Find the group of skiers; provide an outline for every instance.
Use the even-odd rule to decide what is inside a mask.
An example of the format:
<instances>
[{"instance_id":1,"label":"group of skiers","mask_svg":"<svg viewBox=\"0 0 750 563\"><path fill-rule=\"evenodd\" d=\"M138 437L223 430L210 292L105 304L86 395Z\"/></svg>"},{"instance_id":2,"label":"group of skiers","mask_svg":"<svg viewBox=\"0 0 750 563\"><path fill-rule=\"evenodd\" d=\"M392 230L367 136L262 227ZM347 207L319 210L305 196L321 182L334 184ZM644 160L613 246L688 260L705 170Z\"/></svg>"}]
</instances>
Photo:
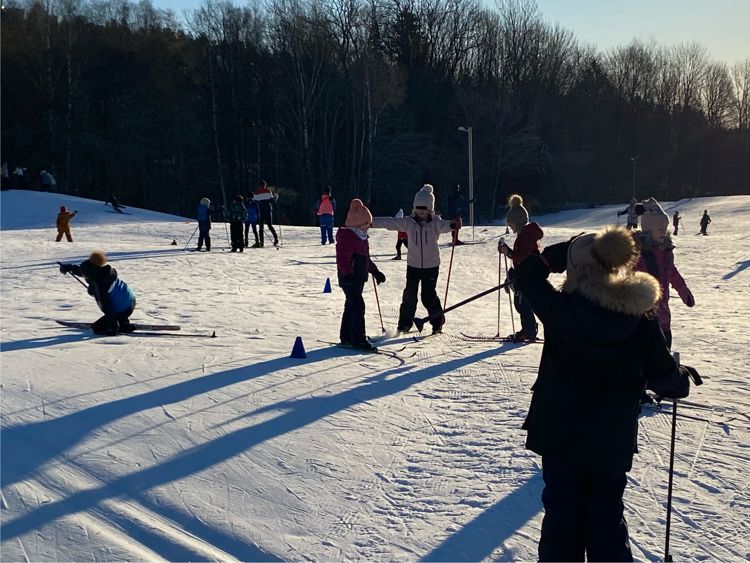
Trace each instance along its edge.
<instances>
[{"instance_id":1,"label":"group of skiers","mask_svg":"<svg viewBox=\"0 0 750 563\"><path fill-rule=\"evenodd\" d=\"M545 486L542 498L545 509L538 554L541 561L575 561L586 560L632 561L622 499L636 446L637 418L646 388L663 397L686 397L689 391L689 379L698 375L692 367L677 364L670 353L671 341L669 286L674 287L688 308L696 302L674 263L673 246L668 233L669 217L653 197L640 204L641 232L612 226L597 233L583 234L541 250L542 229L530 220L521 195L511 195L505 223L517 235L512 249L501 239L497 250L514 262L508 275L522 323L520 331L512 336L518 341L534 341L537 333L537 317L545 327L545 343L529 411L523 426L528 432L526 447L541 455ZM362 292L370 273L379 285L387 280L370 258L368 229L381 228L408 233L407 277L398 319L398 331L408 332L414 323L418 286L434 332L440 332L445 321L435 288L439 271L438 235L461 228L461 220L447 221L435 214L433 188L427 184L415 194L412 214L403 218L374 217L360 199L352 199L344 225L336 232L338 280L346 296L340 331L341 346L373 351L365 332L365 308ZM551 272L566 273L566 281L559 291L546 280Z\"/></svg>"},{"instance_id":2,"label":"group of skiers","mask_svg":"<svg viewBox=\"0 0 750 563\"><path fill-rule=\"evenodd\" d=\"M537 317L544 326L545 339L530 406L523 427L527 432L526 447L542 456L544 519L538 548L541 561L609 560L632 561L622 497L636 448L637 418L644 391L648 388L662 397L687 397L690 378L698 375L692 367L677 365L670 352L672 338L668 288L672 285L688 308L696 302L674 263L674 246L668 233L669 217L653 197L638 204L642 230L611 227L542 248L543 230L531 219L520 194L510 196L506 224L517 235L512 248L501 238L497 251L513 262L507 276L521 320L521 330L511 336L517 341L528 342L537 339ZM376 350L366 336L363 291L370 274L378 285L387 281L370 256L368 229L382 228L406 234L408 240L406 278L399 312L398 331L409 332L414 324L419 292L434 333L441 332L446 319L436 289L440 266L439 235L452 231L455 243L462 222L460 215L448 221L436 214L433 185L425 184L414 196L412 213L395 217L375 217L360 199L351 200L344 223L335 234L338 281L346 297L340 328L340 345L366 351ZM60 272L83 277L104 315L91 326L97 335L133 331L129 318L137 304L133 293L101 252L94 252L81 265L60 264ZM258 247L263 245L262 226L271 223L273 211L263 211L262 204L272 209L276 201L263 181L251 198L236 197L228 211L233 251L242 251L247 242L247 222L253 227ZM321 244L331 244L335 202L326 186L315 209L320 220ZM199 246L210 250L210 201L204 197L199 208ZM567 274L561 289L554 288L547 279L551 272Z\"/></svg>"},{"instance_id":3,"label":"group of skiers","mask_svg":"<svg viewBox=\"0 0 750 563\"><path fill-rule=\"evenodd\" d=\"M246 198L239 194L234 197L224 215L230 226L231 252L243 252L245 247L262 248L265 242L265 227L272 233L274 246L279 245L279 239L273 224L275 219L278 215L277 197L270 189L265 180L260 180L256 190L250 193ZM212 225L213 209L209 198L203 197L197 209L198 229L199 236L196 251L201 251L205 245L206 251L210 252L211 248L210 230ZM249 232L251 228L254 236L254 244L249 244Z\"/></svg>"},{"instance_id":4,"label":"group of skiers","mask_svg":"<svg viewBox=\"0 0 750 563\"><path fill-rule=\"evenodd\" d=\"M638 228L638 218L643 212L643 204L634 197L632 197L629 202L628 206L623 210L617 213L618 218L623 215L627 215L626 229L631 230ZM700 220L700 233L706 237L708 225L712 222L708 210L704 210ZM679 229L682 218L678 210L675 210L672 216L673 235L678 237Z\"/></svg>"}]
</instances>

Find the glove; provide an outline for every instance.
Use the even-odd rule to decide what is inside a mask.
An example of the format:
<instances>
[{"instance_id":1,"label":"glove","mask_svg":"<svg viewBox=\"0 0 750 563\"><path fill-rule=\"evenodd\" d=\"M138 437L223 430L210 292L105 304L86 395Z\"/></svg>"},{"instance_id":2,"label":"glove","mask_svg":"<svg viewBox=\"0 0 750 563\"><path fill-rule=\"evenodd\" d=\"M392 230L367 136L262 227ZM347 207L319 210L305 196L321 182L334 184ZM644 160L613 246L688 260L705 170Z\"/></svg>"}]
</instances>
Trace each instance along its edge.
<instances>
[{"instance_id":1,"label":"glove","mask_svg":"<svg viewBox=\"0 0 750 563\"><path fill-rule=\"evenodd\" d=\"M73 267L71 264L60 264L59 271L64 275L69 273L72 271Z\"/></svg>"},{"instance_id":2,"label":"glove","mask_svg":"<svg viewBox=\"0 0 750 563\"><path fill-rule=\"evenodd\" d=\"M510 251L510 247L506 244L504 240L502 240L498 242L498 252L505 255L507 257Z\"/></svg>"},{"instance_id":3,"label":"glove","mask_svg":"<svg viewBox=\"0 0 750 563\"><path fill-rule=\"evenodd\" d=\"M684 293L680 296L682 300L685 305L691 308L695 306L695 301L694 297L690 291L690 290L686 288Z\"/></svg>"},{"instance_id":4,"label":"glove","mask_svg":"<svg viewBox=\"0 0 750 563\"><path fill-rule=\"evenodd\" d=\"M686 375L690 378L694 385L699 386L703 384L703 380L695 368L687 365L681 365L680 370L681 374Z\"/></svg>"},{"instance_id":5,"label":"glove","mask_svg":"<svg viewBox=\"0 0 750 563\"><path fill-rule=\"evenodd\" d=\"M378 271L372 274L378 286L386 281L386 276L382 272Z\"/></svg>"}]
</instances>

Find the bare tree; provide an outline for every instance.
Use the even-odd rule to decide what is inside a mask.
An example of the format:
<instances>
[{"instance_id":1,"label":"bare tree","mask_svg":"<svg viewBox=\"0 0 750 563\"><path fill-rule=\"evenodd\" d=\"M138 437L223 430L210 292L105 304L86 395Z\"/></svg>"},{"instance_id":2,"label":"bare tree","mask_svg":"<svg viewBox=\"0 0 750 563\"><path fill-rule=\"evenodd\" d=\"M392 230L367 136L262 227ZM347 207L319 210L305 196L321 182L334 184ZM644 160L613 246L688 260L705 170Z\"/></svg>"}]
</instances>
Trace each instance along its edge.
<instances>
[{"instance_id":1,"label":"bare tree","mask_svg":"<svg viewBox=\"0 0 750 563\"><path fill-rule=\"evenodd\" d=\"M702 107L709 125L715 128L729 126L733 102L733 86L729 71L726 65L722 63L711 63L707 65L701 92Z\"/></svg>"},{"instance_id":2,"label":"bare tree","mask_svg":"<svg viewBox=\"0 0 750 563\"><path fill-rule=\"evenodd\" d=\"M730 76L734 93L733 100L733 116L734 126L740 130L747 132L750 127L750 59L745 59L734 64L731 70Z\"/></svg>"}]
</instances>

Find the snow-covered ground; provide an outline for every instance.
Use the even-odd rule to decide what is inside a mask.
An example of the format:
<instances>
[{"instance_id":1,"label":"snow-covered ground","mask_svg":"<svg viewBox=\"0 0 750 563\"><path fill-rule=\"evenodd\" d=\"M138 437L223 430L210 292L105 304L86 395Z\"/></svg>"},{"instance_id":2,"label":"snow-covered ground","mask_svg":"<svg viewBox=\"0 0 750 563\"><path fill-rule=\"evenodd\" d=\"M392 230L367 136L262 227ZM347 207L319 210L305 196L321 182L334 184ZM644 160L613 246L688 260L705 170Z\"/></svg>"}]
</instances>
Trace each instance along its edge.
<instances>
[{"instance_id":1,"label":"snow-covered ground","mask_svg":"<svg viewBox=\"0 0 750 563\"><path fill-rule=\"evenodd\" d=\"M524 449L523 422L542 347L466 342L460 332L495 334L499 328L496 293L449 314L445 334L416 343L398 336L384 346L403 358L345 352L324 343L336 341L344 296L335 283L334 247L320 245L317 228L283 227L283 247L228 253L224 226L215 224L213 253L183 252L196 222L136 209L121 216L99 202L53 194L2 191L1 287L2 489L2 560L391 560L534 560L542 515L540 459ZM697 299L694 310L673 299L674 348L706 378L679 411L671 550L679 560L747 560L750 556L750 403L749 352L750 195L665 203L668 214L678 207L686 229L677 239L676 262ZM655 561L663 556L671 415L668 409L646 413L640 421L640 447L626 492L627 515L635 558ZM138 295L133 321L181 324L181 335L100 337L56 325L53 319L93 321L100 315L95 303L72 277L59 274L56 261L78 262L100 248ZM504 227L477 227L475 240L489 242L456 248L448 298L449 305L498 283L497 239ZM389 280L377 289L387 329L394 329L407 264L392 260L396 233L372 231L371 251ZM548 244L612 222L622 205L538 217ZM75 243L54 243L54 217L62 204L81 213L71 223ZM372 286L366 288L368 334L382 333ZM501 335L512 331L506 294L499 301ZM713 218L708 237L696 236L700 214L707 207ZM445 236L439 295L443 298L451 249ZM288 357L296 336L301 336L309 355L303 361ZM331 295L322 292L327 277L334 283Z\"/></svg>"}]
</instances>

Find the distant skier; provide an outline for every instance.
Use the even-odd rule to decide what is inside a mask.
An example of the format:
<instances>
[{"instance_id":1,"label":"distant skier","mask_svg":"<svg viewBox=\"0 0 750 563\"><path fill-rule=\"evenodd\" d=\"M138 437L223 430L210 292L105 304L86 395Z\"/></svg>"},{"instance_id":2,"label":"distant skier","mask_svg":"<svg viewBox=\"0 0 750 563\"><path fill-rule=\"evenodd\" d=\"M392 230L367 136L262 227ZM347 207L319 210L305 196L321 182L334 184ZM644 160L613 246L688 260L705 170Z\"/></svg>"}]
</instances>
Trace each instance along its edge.
<instances>
[{"instance_id":1,"label":"distant skier","mask_svg":"<svg viewBox=\"0 0 750 563\"><path fill-rule=\"evenodd\" d=\"M707 235L707 227L712 221L709 215L707 210L704 210L703 214L700 221L700 233L705 236Z\"/></svg>"},{"instance_id":2,"label":"distant skier","mask_svg":"<svg viewBox=\"0 0 750 563\"><path fill-rule=\"evenodd\" d=\"M278 213L277 203L274 195L268 187L266 181L261 180L254 194L254 201L258 204L259 218L259 237L260 247L264 247L264 225L268 227L274 238L273 243L274 246L278 245L278 237L273 225L274 218Z\"/></svg>"},{"instance_id":3,"label":"distant skier","mask_svg":"<svg viewBox=\"0 0 750 563\"><path fill-rule=\"evenodd\" d=\"M454 189L449 195L447 199L447 216L452 220L461 218L462 223L465 218L464 215L466 207L466 201L462 193L460 184L457 184ZM465 243L458 239L459 234L459 230L455 230L454 245L462 245Z\"/></svg>"},{"instance_id":4,"label":"distant skier","mask_svg":"<svg viewBox=\"0 0 750 563\"><path fill-rule=\"evenodd\" d=\"M365 304L362 294L370 273L374 276L377 284L385 283L386 277L369 258L369 242L367 232L373 220L371 213L361 200L353 199L343 227L339 228L336 235L336 259L339 284L344 292L346 297L340 330L340 341L342 345L368 351L376 350L367 339L365 328Z\"/></svg>"},{"instance_id":5,"label":"distant skier","mask_svg":"<svg viewBox=\"0 0 750 563\"><path fill-rule=\"evenodd\" d=\"M325 186L315 205L315 211L319 223L321 235L321 244L325 245L327 241L330 244L334 244L333 230L334 224L334 215L336 208L336 201L331 195L331 186Z\"/></svg>"},{"instance_id":6,"label":"distant skier","mask_svg":"<svg viewBox=\"0 0 750 563\"><path fill-rule=\"evenodd\" d=\"M396 253L397 253L393 260L401 260L402 256L401 247L404 246L408 249L408 234L404 231L397 231ZM403 209L399 209L395 216L396 218L403 219L404 215Z\"/></svg>"},{"instance_id":7,"label":"distant skier","mask_svg":"<svg viewBox=\"0 0 750 563\"><path fill-rule=\"evenodd\" d=\"M639 206L638 202L635 197L632 197L629 202L628 206L623 210L617 213L618 217L622 215L627 215L627 223L626 228L629 230L637 229L638 225L638 217L642 211L642 207Z\"/></svg>"},{"instance_id":8,"label":"distant skier","mask_svg":"<svg viewBox=\"0 0 750 563\"><path fill-rule=\"evenodd\" d=\"M227 218L230 224L231 252L243 252L244 248L243 226L247 217L247 211L244 203L244 199L242 195L236 195L230 204L227 213Z\"/></svg>"},{"instance_id":9,"label":"distant skier","mask_svg":"<svg viewBox=\"0 0 750 563\"><path fill-rule=\"evenodd\" d=\"M107 200L104 205L110 204L116 212L123 213L125 212L122 210L126 208L120 204L117 198L113 193Z\"/></svg>"},{"instance_id":10,"label":"distant skier","mask_svg":"<svg viewBox=\"0 0 750 563\"><path fill-rule=\"evenodd\" d=\"M205 197L200 200L200 204L197 209L197 215L199 236L196 250L201 252L204 242L206 247L206 251L210 253L211 245L210 232L212 215L211 204L210 200Z\"/></svg>"},{"instance_id":11,"label":"distant skier","mask_svg":"<svg viewBox=\"0 0 750 563\"><path fill-rule=\"evenodd\" d=\"M498 244L498 251L506 256L510 257L514 266L508 273L511 288L514 292L514 305L521 319L521 330L509 336L508 339L517 342L533 342L537 339L538 326L531 305L519 289L512 282L515 273L515 269L529 254L539 254L540 250L539 242L543 237L543 232L537 223L529 221L529 213L523 205L523 200L520 195L514 194L508 200L509 208L506 218L506 223L517 236L512 251L502 238Z\"/></svg>"},{"instance_id":12,"label":"distant skier","mask_svg":"<svg viewBox=\"0 0 750 563\"><path fill-rule=\"evenodd\" d=\"M251 248L256 248L260 246L257 226L258 222L258 208L257 204L254 200L254 194L251 192L245 200L246 215L244 231L244 239L245 247L250 247L249 242L249 230L251 227L254 235L254 243Z\"/></svg>"},{"instance_id":13,"label":"distant skier","mask_svg":"<svg viewBox=\"0 0 750 563\"><path fill-rule=\"evenodd\" d=\"M88 294L93 296L104 315L91 325L94 334L115 335L119 332L131 332L135 329L129 320L136 306L136 300L133 292L124 281L120 280L115 269L107 264L107 256L102 251L93 251L88 259L79 265L71 264L60 264L60 273L65 274L70 273L84 278L88 284Z\"/></svg>"},{"instance_id":14,"label":"distant skier","mask_svg":"<svg viewBox=\"0 0 750 563\"><path fill-rule=\"evenodd\" d=\"M673 215L672 217L673 231L673 235L676 236L678 235L679 225L681 218L678 211L676 210Z\"/></svg>"},{"instance_id":15,"label":"distant skier","mask_svg":"<svg viewBox=\"0 0 750 563\"><path fill-rule=\"evenodd\" d=\"M515 284L530 301L545 330L545 341L529 409L523 428L527 431L526 448L542 456L543 496L544 513L537 553L540 561L633 561L624 512L623 496L636 447L640 396L646 386L665 397L687 397L689 390L689 377L698 373L688 366L678 366L672 358L656 319L650 313L659 296L659 284L650 276L630 269L637 255L633 237L623 228L611 228L547 247L540 256L532 253L517 267ZM547 281L550 272L563 273L568 274L560 291Z\"/></svg>"},{"instance_id":16,"label":"distant skier","mask_svg":"<svg viewBox=\"0 0 750 563\"><path fill-rule=\"evenodd\" d=\"M70 221L77 215L78 211L68 212L66 206L61 206L60 211L57 217L56 224L58 233L55 241L60 242L64 234L68 242L73 242L73 241L70 229Z\"/></svg>"}]
</instances>

